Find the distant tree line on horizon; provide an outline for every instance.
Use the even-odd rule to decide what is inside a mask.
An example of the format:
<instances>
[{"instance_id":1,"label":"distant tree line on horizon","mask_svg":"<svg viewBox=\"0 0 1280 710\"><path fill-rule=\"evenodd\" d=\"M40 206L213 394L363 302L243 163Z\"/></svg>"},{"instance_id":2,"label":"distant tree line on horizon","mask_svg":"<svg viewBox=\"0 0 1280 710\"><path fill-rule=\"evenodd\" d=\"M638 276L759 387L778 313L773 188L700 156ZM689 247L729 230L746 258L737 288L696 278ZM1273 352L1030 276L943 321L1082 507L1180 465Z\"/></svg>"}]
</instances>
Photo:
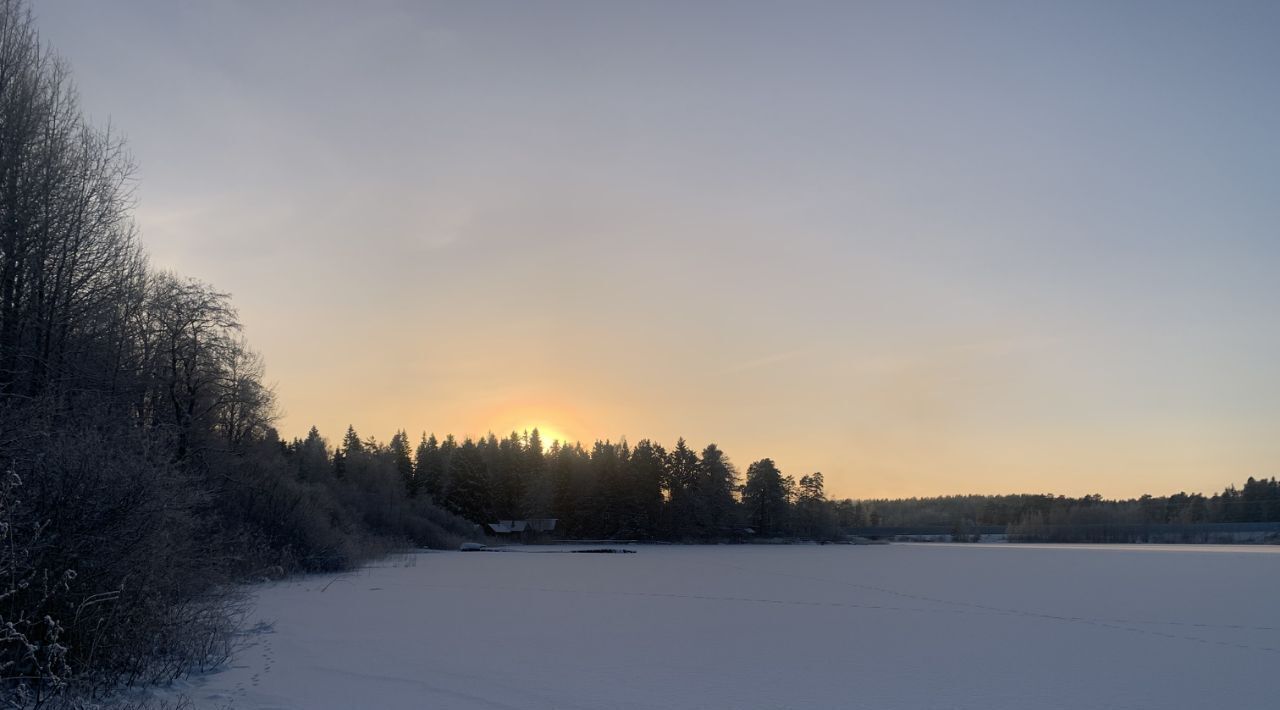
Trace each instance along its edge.
<instances>
[{"instance_id":1,"label":"distant tree line on horizon","mask_svg":"<svg viewBox=\"0 0 1280 710\"><path fill-rule=\"evenodd\" d=\"M1213 496L1183 493L1110 501L1097 494L1075 497L1049 494L967 495L901 499L829 500L821 472L796 478L782 474L771 458L750 463L744 476L714 443L697 452L681 438L670 451L647 439L637 443L597 441L588 449L579 443L543 445L538 431L463 439L423 434L415 446L404 431L398 431L387 445L361 438L349 427L341 444L332 450L317 429L283 447L293 456L303 452L322 469L324 460L339 478L352 458L379 454L393 461L410 497L428 496L435 504L476 523L531 518L557 518L559 537L679 541L801 538L825 541L875 529L907 528L944 530L957 539L971 539L977 529L1003 528L1014 539L1029 541L1135 541L1143 526L1202 526L1223 523L1280 523L1280 480L1249 478L1240 489L1232 486Z\"/></svg>"},{"instance_id":2,"label":"distant tree line on horizon","mask_svg":"<svg viewBox=\"0 0 1280 710\"><path fill-rule=\"evenodd\" d=\"M1049 494L967 495L889 500L863 500L854 504L861 509L855 527L928 527L953 529L962 537L979 528L1004 527L1011 540L1029 542L1111 542L1160 541L1152 535L1162 532L1185 535L1186 541L1211 540L1212 525L1240 523L1280 523L1280 480L1249 477L1241 488L1231 485L1213 496L1183 492L1162 496L1145 495L1130 499L1106 499L1097 494L1075 497Z\"/></svg>"}]
</instances>

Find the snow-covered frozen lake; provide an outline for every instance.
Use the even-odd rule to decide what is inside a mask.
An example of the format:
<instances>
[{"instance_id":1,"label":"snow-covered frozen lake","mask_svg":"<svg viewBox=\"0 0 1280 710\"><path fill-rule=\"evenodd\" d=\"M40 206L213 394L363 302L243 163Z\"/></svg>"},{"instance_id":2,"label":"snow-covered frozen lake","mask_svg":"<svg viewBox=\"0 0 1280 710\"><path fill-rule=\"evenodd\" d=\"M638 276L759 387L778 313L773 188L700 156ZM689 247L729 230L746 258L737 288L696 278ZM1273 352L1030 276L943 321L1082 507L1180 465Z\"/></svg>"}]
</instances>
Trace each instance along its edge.
<instances>
[{"instance_id":1,"label":"snow-covered frozen lake","mask_svg":"<svg viewBox=\"0 0 1280 710\"><path fill-rule=\"evenodd\" d=\"M503 553L425 553L390 559L349 576L314 576L266 586L259 590L256 616L273 624L270 632L256 633L227 669L192 681L183 690L199 708L399 709L868 708L1078 709L1083 708L1278 708L1275 677L1280 665L1280 547L924 545L884 546L639 546L637 554L563 554L544 547Z\"/></svg>"}]
</instances>

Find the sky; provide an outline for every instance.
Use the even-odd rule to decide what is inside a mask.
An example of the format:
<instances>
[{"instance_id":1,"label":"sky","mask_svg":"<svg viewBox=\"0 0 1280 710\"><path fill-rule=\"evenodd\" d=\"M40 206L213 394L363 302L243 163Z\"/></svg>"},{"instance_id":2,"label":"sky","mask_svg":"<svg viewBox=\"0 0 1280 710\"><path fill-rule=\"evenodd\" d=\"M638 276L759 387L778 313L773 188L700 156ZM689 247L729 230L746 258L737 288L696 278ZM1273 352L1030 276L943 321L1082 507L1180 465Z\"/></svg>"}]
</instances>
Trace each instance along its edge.
<instances>
[{"instance_id":1,"label":"sky","mask_svg":"<svg viewBox=\"0 0 1280 710\"><path fill-rule=\"evenodd\" d=\"M740 468L767 455L788 475L823 471L829 494L862 498L962 493L1045 492L1114 496L1206 491L1280 470L1280 4L1272 2L454 2L277 0L272 2L33 0L41 33L72 64L86 113L126 135L137 163L137 222L154 263L230 291L279 397L282 435L301 436L313 424L334 440L350 425L385 442L395 430L481 435L537 426L555 438L716 442Z\"/></svg>"}]
</instances>

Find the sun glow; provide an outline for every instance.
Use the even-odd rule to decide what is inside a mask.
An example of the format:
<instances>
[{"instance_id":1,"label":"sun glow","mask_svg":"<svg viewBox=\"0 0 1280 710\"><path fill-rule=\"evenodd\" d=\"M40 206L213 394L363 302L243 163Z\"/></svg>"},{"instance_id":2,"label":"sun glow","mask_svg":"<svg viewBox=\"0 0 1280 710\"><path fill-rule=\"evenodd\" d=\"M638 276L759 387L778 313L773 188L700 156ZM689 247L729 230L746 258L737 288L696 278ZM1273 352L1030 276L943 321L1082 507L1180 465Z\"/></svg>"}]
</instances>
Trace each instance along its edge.
<instances>
[{"instance_id":1,"label":"sun glow","mask_svg":"<svg viewBox=\"0 0 1280 710\"><path fill-rule=\"evenodd\" d=\"M518 429L522 433L526 432L531 433L536 429L538 432L544 450L549 449L554 440L564 444L571 441L571 438L558 428L542 423L533 423Z\"/></svg>"},{"instance_id":2,"label":"sun glow","mask_svg":"<svg viewBox=\"0 0 1280 710\"><path fill-rule=\"evenodd\" d=\"M486 427L497 432L516 433L525 436L530 435L536 428L544 451L549 450L553 442L558 441L562 444L578 442L590 428L577 416L573 408L564 406L547 398L529 398L534 401L509 402L495 410L481 413L480 419Z\"/></svg>"}]
</instances>

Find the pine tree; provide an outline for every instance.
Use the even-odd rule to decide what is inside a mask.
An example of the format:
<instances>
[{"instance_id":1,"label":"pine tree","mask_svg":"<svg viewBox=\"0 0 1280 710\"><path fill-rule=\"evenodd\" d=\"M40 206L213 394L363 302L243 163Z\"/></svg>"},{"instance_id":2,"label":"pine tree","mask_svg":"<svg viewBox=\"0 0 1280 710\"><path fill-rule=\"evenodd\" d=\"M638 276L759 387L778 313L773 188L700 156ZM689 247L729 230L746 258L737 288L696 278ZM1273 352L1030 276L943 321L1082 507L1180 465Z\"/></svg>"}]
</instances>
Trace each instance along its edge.
<instances>
[{"instance_id":1,"label":"pine tree","mask_svg":"<svg viewBox=\"0 0 1280 710\"><path fill-rule=\"evenodd\" d=\"M699 522L703 536L721 536L733 533L736 527L736 502L734 494L737 489L737 472L723 452L714 444L710 444L703 451L700 464L700 475L698 481L698 495L699 505L697 509L701 514Z\"/></svg>"},{"instance_id":2,"label":"pine tree","mask_svg":"<svg viewBox=\"0 0 1280 710\"><path fill-rule=\"evenodd\" d=\"M696 453L688 447L684 439L679 438L675 448L668 454L664 480L664 486L668 511L665 535L673 540L698 535L694 509L699 475L699 461Z\"/></svg>"},{"instance_id":3,"label":"pine tree","mask_svg":"<svg viewBox=\"0 0 1280 710\"><path fill-rule=\"evenodd\" d=\"M629 537L635 533L627 527L626 492L623 476L623 447L608 440L595 442L590 457L590 478L589 493L585 500L585 511L595 535L609 537Z\"/></svg>"},{"instance_id":4,"label":"pine tree","mask_svg":"<svg viewBox=\"0 0 1280 710\"><path fill-rule=\"evenodd\" d=\"M506 520L523 518L524 485L523 456L523 446L520 436L513 431L509 436L493 444L488 459L489 474L493 496L493 513L498 519Z\"/></svg>"},{"instance_id":5,"label":"pine tree","mask_svg":"<svg viewBox=\"0 0 1280 710\"><path fill-rule=\"evenodd\" d=\"M440 444L440 461L441 481L435 485L439 492L439 496L436 500L444 500L450 487L450 478L451 462L459 447L458 443L453 434L448 434Z\"/></svg>"},{"instance_id":6,"label":"pine tree","mask_svg":"<svg viewBox=\"0 0 1280 710\"><path fill-rule=\"evenodd\" d=\"M551 511L552 488L547 471L547 458L539 431L535 428L527 436L524 449L523 466L526 478L524 509L527 516L534 517L546 517Z\"/></svg>"},{"instance_id":7,"label":"pine tree","mask_svg":"<svg viewBox=\"0 0 1280 710\"><path fill-rule=\"evenodd\" d=\"M797 494L796 507L800 533L814 539L823 540L835 539L839 534L835 513L825 495L823 476L819 471L810 475L802 476L800 480Z\"/></svg>"},{"instance_id":8,"label":"pine tree","mask_svg":"<svg viewBox=\"0 0 1280 710\"><path fill-rule=\"evenodd\" d=\"M743 495L743 503L749 523L760 536L769 536L781 534L786 529L790 504L788 487L784 478L772 460L767 458L753 463L748 467Z\"/></svg>"},{"instance_id":9,"label":"pine tree","mask_svg":"<svg viewBox=\"0 0 1280 710\"><path fill-rule=\"evenodd\" d=\"M295 449L298 477L302 480L314 482L319 482L327 480L331 474L332 469L326 443L316 427L312 425L306 438L298 443Z\"/></svg>"},{"instance_id":10,"label":"pine tree","mask_svg":"<svg viewBox=\"0 0 1280 710\"><path fill-rule=\"evenodd\" d=\"M345 456L349 457L355 454L363 453L365 446L354 429L354 425L349 425L342 444L342 451Z\"/></svg>"},{"instance_id":11,"label":"pine tree","mask_svg":"<svg viewBox=\"0 0 1280 710\"><path fill-rule=\"evenodd\" d=\"M626 479L630 517L629 524L640 537L652 537L657 534L662 518L663 499L662 486L666 471L666 452L662 447L646 439L641 441L632 449L628 458Z\"/></svg>"},{"instance_id":12,"label":"pine tree","mask_svg":"<svg viewBox=\"0 0 1280 710\"><path fill-rule=\"evenodd\" d=\"M587 475L587 457L580 444L570 445L562 445L556 441L548 455L548 473L551 489L551 512L558 519L557 528L564 536L582 536L586 527L583 502L587 494L585 482Z\"/></svg>"},{"instance_id":13,"label":"pine tree","mask_svg":"<svg viewBox=\"0 0 1280 710\"><path fill-rule=\"evenodd\" d=\"M445 468L443 455L438 442L434 434L429 436L424 432L415 453L414 476L420 493L424 493L434 501L442 501L444 497Z\"/></svg>"},{"instance_id":14,"label":"pine tree","mask_svg":"<svg viewBox=\"0 0 1280 710\"><path fill-rule=\"evenodd\" d=\"M490 503L491 492L487 467L481 447L468 438L456 451L451 458L449 468L450 486L444 503L448 509L474 522L482 524L491 520Z\"/></svg>"},{"instance_id":15,"label":"pine tree","mask_svg":"<svg viewBox=\"0 0 1280 710\"><path fill-rule=\"evenodd\" d=\"M363 458L365 451L365 446L354 429L353 425L349 425L348 429L344 437L342 446L335 451L332 464L335 478L344 479L352 477L363 467Z\"/></svg>"},{"instance_id":16,"label":"pine tree","mask_svg":"<svg viewBox=\"0 0 1280 710\"><path fill-rule=\"evenodd\" d=\"M417 494L417 484L415 480L413 462L410 455L409 441L405 430L400 430L393 436L388 445L388 451L403 485L406 494L412 497Z\"/></svg>"}]
</instances>

